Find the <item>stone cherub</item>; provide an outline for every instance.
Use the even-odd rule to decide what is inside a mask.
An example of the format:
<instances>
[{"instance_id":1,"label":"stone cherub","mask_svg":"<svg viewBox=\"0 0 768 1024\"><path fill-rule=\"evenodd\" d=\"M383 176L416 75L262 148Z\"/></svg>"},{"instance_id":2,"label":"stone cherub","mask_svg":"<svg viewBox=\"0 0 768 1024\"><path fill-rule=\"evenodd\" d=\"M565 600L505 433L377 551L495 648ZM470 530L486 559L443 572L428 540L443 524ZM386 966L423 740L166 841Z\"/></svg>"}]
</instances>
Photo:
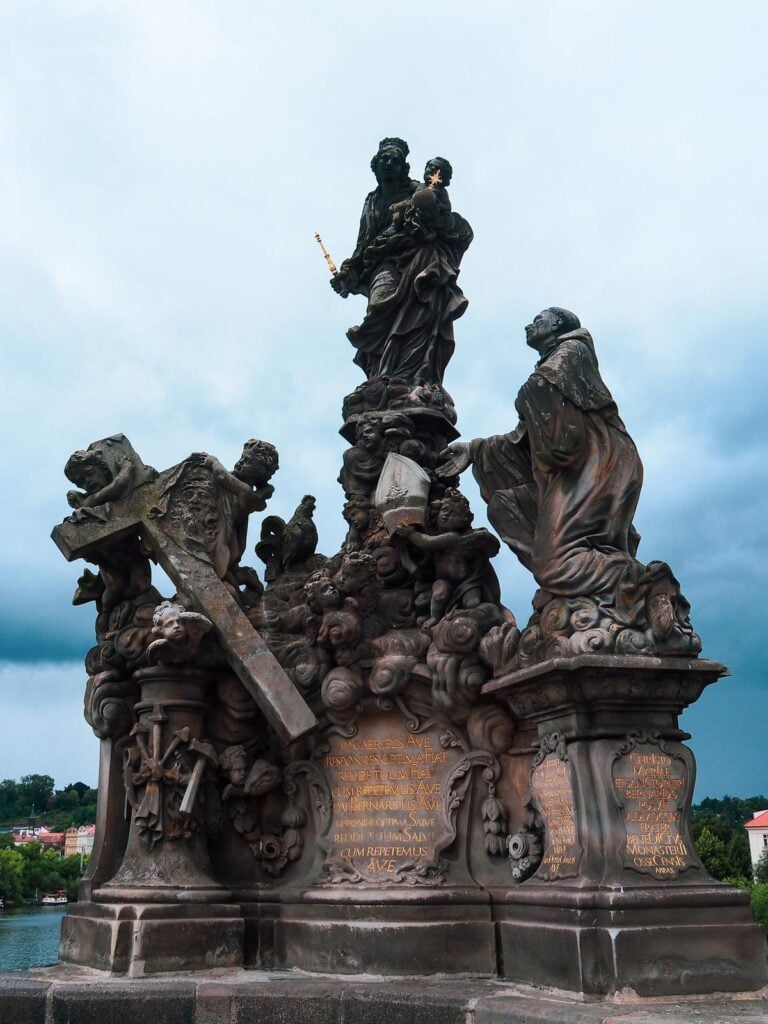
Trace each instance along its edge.
<instances>
[{"instance_id":1,"label":"stone cherub","mask_svg":"<svg viewBox=\"0 0 768 1024\"><path fill-rule=\"evenodd\" d=\"M124 434L117 434L91 444L84 450L75 451L67 461L64 471L67 478L82 490L71 490L67 492L67 502L75 511L72 517L74 522L87 517L106 518L107 513L101 516L94 510L125 497L138 486L156 478L157 471L143 463Z\"/></svg>"},{"instance_id":2,"label":"stone cherub","mask_svg":"<svg viewBox=\"0 0 768 1024\"><path fill-rule=\"evenodd\" d=\"M277 449L268 442L252 439L244 444L242 454L230 473L215 456L204 453L194 453L167 474L158 500L152 511L154 517L178 521L186 543L205 551L218 575L241 601L240 586L260 595L262 588L255 570L239 566L246 549L248 518L253 511L263 511L274 490L270 480L279 465Z\"/></svg>"},{"instance_id":3,"label":"stone cherub","mask_svg":"<svg viewBox=\"0 0 768 1024\"><path fill-rule=\"evenodd\" d=\"M90 444L86 449L76 451L69 457L64 470L67 478L80 489L67 491L67 502L74 511L67 521L78 524L87 520L105 522L110 519L113 504L127 498L135 489L156 479L158 475L156 470L144 464L124 434L117 434ZM138 536L128 536L102 545L92 559L100 567L98 576L86 571L80 579L73 600L73 604L82 604L92 600L98 601L102 611L109 611L122 601L135 598L147 591L151 583L151 573L147 549Z\"/></svg>"},{"instance_id":4,"label":"stone cherub","mask_svg":"<svg viewBox=\"0 0 768 1024\"><path fill-rule=\"evenodd\" d=\"M189 611L181 605L170 601L163 601L154 611L150 636L154 638L147 648L147 660L151 663L163 663L178 664L192 659L197 653L201 639L212 627L211 621L203 615Z\"/></svg>"},{"instance_id":5,"label":"stone cherub","mask_svg":"<svg viewBox=\"0 0 768 1024\"><path fill-rule=\"evenodd\" d=\"M238 497L240 505L249 512L262 511L266 508L266 502L274 494L274 486L268 482L280 466L276 448L270 443L255 439L251 439L245 442L241 455L230 473L215 456L204 454L204 459L210 467L216 480Z\"/></svg>"},{"instance_id":6,"label":"stone cherub","mask_svg":"<svg viewBox=\"0 0 768 1024\"><path fill-rule=\"evenodd\" d=\"M273 762L265 759L258 759L249 767L250 758L243 744L234 744L225 748L219 758L219 767L227 781L220 795L236 831L243 835L256 852L259 846L260 835L259 824L259 805L253 798L263 796L273 791L280 785L282 777L280 770Z\"/></svg>"},{"instance_id":7,"label":"stone cherub","mask_svg":"<svg viewBox=\"0 0 768 1024\"><path fill-rule=\"evenodd\" d=\"M432 586L429 618L423 625L428 628L440 621L446 612L455 608L473 609L483 601L490 566L488 559L499 552L499 541L483 528L471 529L473 517L468 500L456 489L448 488L437 506L436 524L437 534L423 533L413 526L399 526L396 532L407 538L409 543L432 555L436 578Z\"/></svg>"},{"instance_id":8,"label":"stone cherub","mask_svg":"<svg viewBox=\"0 0 768 1024\"><path fill-rule=\"evenodd\" d=\"M441 157L434 157L426 163L423 178L423 183L419 185L410 198L398 202L391 208L392 222L383 235L391 236L410 227L424 231L444 229L450 229L452 225L450 216L452 209L447 189L452 177L453 170L449 161Z\"/></svg>"},{"instance_id":9,"label":"stone cherub","mask_svg":"<svg viewBox=\"0 0 768 1024\"><path fill-rule=\"evenodd\" d=\"M327 649L337 665L347 665L359 660L369 654L365 637L365 626L371 627L374 623L373 613L377 604L381 588L377 573L376 561L370 553L360 550L345 553L335 574L327 567L312 574L305 584L304 592L309 612L306 625L309 643Z\"/></svg>"},{"instance_id":10,"label":"stone cherub","mask_svg":"<svg viewBox=\"0 0 768 1024\"><path fill-rule=\"evenodd\" d=\"M381 514L375 507L368 498L361 495L356 495L345 502L342 512L344 518L348 524L349 530L343 549L345 553L362 549L371 550L379 548L389 543L389 535L386 530Z\"/></svg>"},{"instance_id":11,"label":"stone cherub","mask_svg":"<svg viewBox=\"0 0 768 1024\"><path fill-rule=\"evenodd\" d=\"M345 495L349 498L355 495L370 496L375 486L387 455L384 425L380 415L369 413L360 416L356 424L355 445L343 453L343 466L339 476L339 481L344 489Z\"/></svg>"},{"instance_id":12,"label":"stone cherub","mask_svg":"<svg viewBox=\"0 0 768 1024\"><path fill-rule=\"evenodd\" d=\"M276 788L281 782L281 771L273 762L263 758L257 758L249 768L249 758L244 745L236 744L227 747L220 756L219 763L228 780L221 797L225 802L234 797L250 796L255 797L262 796Z\"/></svg>"},{"instance_id":13,"label":"stone cherub","mask_svg":"<svg viewBox=\"0 0 768 1024\"><path fill-rule=\"evenodd\" d=\"M355 445L344 452L342 469L338 478L348 499L357 496L370 497L376 486L382 468L389 452L398 452L421 463L429 460L426 447L423 443L414 437L414 426L410 418L402 412L387 411L383 412L371 412L362 414L357 421Z\"/></svg>"}]
</instances>

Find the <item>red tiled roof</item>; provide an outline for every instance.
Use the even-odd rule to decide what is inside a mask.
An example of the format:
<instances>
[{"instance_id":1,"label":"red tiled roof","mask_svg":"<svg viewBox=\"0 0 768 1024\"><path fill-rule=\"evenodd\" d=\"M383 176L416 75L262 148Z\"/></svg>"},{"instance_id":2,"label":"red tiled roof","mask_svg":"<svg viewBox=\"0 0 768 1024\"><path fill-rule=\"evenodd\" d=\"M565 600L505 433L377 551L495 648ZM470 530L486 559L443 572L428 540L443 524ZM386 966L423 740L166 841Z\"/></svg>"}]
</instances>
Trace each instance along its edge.
<instances>
[{"instance_id":1,"label":"red tiled roof","mask_svg":"<svg viewBox=\"0 0 768 1024\"><path fill-rule=\"evenodd\" d=\"M746 822L744 828L764 828L768 829L768 810L764 810L755 817Z\"/></svg>"}]
</instances>

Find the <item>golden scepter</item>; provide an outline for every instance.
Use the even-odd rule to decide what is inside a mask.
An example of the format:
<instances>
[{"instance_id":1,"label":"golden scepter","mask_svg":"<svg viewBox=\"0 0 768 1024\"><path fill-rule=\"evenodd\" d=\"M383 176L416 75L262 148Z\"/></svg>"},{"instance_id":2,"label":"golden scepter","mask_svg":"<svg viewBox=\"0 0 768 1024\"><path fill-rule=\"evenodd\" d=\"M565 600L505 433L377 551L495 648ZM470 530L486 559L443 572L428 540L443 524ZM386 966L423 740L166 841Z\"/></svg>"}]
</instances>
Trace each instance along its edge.
<instances>
[{"instance_id":1,"label":"golden scepter","mask_svg":"<svg viewBox=\"0 0 768 1024\"><path fill-rule=\"evenodd\" d=\"M329 253L325 247L319 233L315 232L315 237L321 249L322 253L333 276L337 276L338 272L337 268Z\"/></svg>"}]
</instances>

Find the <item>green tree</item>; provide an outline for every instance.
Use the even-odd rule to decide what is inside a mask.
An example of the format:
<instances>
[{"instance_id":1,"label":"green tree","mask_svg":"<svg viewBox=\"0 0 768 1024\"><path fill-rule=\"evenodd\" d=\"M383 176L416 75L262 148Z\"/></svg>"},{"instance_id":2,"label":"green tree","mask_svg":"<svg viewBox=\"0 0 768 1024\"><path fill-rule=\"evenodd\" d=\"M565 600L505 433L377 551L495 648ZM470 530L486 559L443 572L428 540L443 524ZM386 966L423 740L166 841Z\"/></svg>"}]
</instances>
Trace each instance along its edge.
<instances>
[{"instance_id":1,"label":"green tree","mask_svg":"<svg viewBox=\"0 0 768 1024\"><path fill-rule=\"evenodd\" d=\"M751 886L751 900L752 910L756 920L768 934L768 883L759 883Z\"/></svg>"},{"instance_id":2,"label":"green tree","mask_svg":"<svg viewBox=\"0 0 768 1024\"><path fill-rule=\"evenodd\" d=\"M27 898L49 891L65 888L65 880L61 873L61 865L62 859L58 851L51 849L46 849L39 843L29 843L20 848L23 863L22 882L23 895Z\"/></svg>"},{"instance_id":3,"label":"green tree","mask_svg":"<svg viewBox=\"0 0 768 1024\"><path fill-rule=\"evenodd\" d=\"M734 834L727 846L727 856L729 865L728 874L751 879L752 875L752 865L748 838L743 830Z\"/></svg>"},{"instance_id":4,"label":"green tree","mask_svg":"<svg viewBox=\"0 0 768 1024\"><path fill-rule=\"evenodd\" d=\"M62 858L59 865L59 871L63 883L62 887L66 889L68 899L74 902L77 898L77 891L82 872L87 864L88 860L87 856L83 858L82 871L81 868L81 863L79 854Z\"/></svg>"},{"instance_id":5,"label":"green tree","mask_svg":"<svg viewBox=\"0 0 768 1024\"><path fill-rule=\"evenodd\" d=\"M704 826L701 830L695 845L706 870L711 876L717 879L723 879L727 876L735 873L730 870L726 846L723 840L713 834L708 827Z\"/></svg>"},{"instance_id":6,"label":"green tree","mask_svg":"<svg viewBox=\"0 0 768 1024\"><path fill-rule=\"evenodd\" d=\"M757 884L768 884L768 847L765 848L754 868L754 879Z\"/></svg>"},{"instance_id":7,"label":"green tree","mask_svg":"<svg viewBox=\"0 0 768 1024\"><path fill-rule=\"evenodd\" d=\"M0 834L0 849L14 849L15 846L13 834L11 832L8 832Z\"/></svg>"},{"instance_id":8,"label":"green tree","mask_svg":"<svg viewBox=\"0 0 768 1024\"><path fill-rule=\"evenodd\" d=\"M697 843L702 830L707 829L711 835L720 840L727 845L734 834L734 830L729 822L713 816L699 818L693 822L691 832L695 843Z\"/></svg>"},{"instance_id":9,"label":"green tree","mask_svg":"<svg viewBox=\"0 0 768 1024\"><path fill-rule=\"evenodd\" d=\"M47 775L33 774L21 777L18 787L17 812L23 816L29 816L34 808L35 814L41 816L48 808L54 792L54 779Z\"/></svg>"},{"instance_id":10,"label":"green tree","mask_svg":"<svg viewBox=\"0 0 768 1024\"><path fill-rule=\"evenodd\" d=\"M14 849L0 848L0 895L6 903L17 903L22 901L23 877L23 859L20 853Z\"/></svg>"},{"instance_id":11,"label":"green tree","mask_svg":"<svg viewBox=\"0 0 768 1024\"><path fill-rule=\"evenodd\" d=\"M13 820L17 814L18 786L14 780L7 779L0 782L0 820L5 822Z\"/></svg>"},{"instance_id":12,"label":"green tree","mask_svg":"<svg viewBox=\"0 0 768 1024\"><path fill-rule=\"evenodd\" d=\"M55 810L72 811L80 807L80 796L76 789L72 788L68 788L62 791L56 791L52 802L52 806Z\"/></svg>"},{"instance_id":13,"label":"green tree","mask_svg":"<svg viewBox=\"0 0 768 1024\"><path fill-rule=\"evenodd\" d=\"M733 797L726 795L722 799L706 798L692 808L692 815L694 823L700 818L715 818L725 822L735 827L741 826L752 817L754 812L768 807L768 798L762 795L746 798Z\"/></svg>"}]
</instances>

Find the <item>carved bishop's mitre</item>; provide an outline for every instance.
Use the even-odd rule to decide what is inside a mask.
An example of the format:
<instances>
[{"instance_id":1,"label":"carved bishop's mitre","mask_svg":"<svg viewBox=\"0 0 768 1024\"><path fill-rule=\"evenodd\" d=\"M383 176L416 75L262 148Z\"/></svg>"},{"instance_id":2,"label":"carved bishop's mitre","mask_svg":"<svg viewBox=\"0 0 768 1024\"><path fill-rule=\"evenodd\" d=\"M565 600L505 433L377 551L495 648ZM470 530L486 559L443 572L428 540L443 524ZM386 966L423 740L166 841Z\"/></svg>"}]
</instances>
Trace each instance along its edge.
<instances>
[{"instance_id":1,"label":"carved bishop's mitre","mask_svg":"<svg viewBox=\"0 0 768 1024\"><path fill-rule=\"evenodd\" d=\"M399 525L425 525L430 483L430 478L427 472L413 460L402 455L394 453L389 453L382 469L374 495L374 504L382 516L388 532L392 534Z\"/></svg>"}]
</instances>

